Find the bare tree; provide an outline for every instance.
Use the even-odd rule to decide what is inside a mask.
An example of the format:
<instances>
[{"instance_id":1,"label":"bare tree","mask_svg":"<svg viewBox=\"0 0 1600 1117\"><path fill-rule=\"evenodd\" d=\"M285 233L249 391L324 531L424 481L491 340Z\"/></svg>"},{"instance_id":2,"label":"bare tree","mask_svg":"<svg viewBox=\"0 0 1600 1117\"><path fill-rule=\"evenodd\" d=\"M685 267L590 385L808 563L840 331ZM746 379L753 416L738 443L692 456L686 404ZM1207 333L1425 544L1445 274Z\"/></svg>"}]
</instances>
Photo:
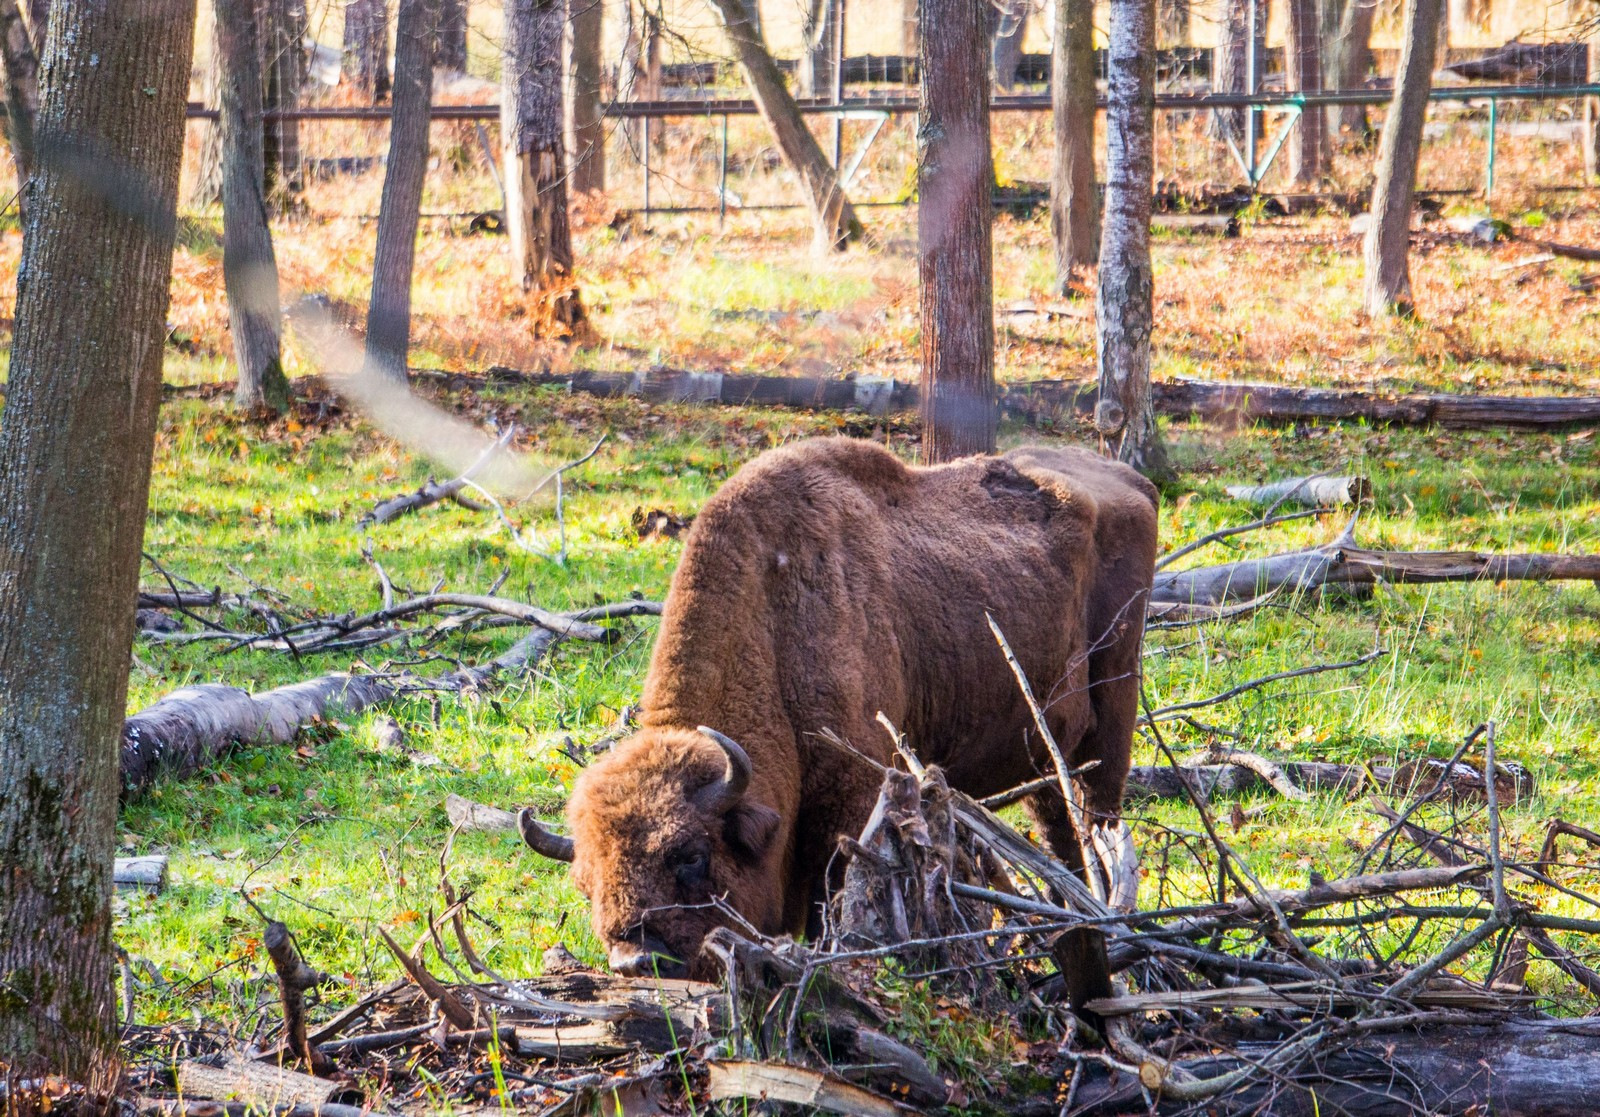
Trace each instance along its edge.
<instances>
[{"instance_id":1,"label":"bare tree","mask_svg":"<svg viewBox=\"0 0 1600 1117\"><path fill-rule=\"evenodd\" d=\"M450 72L465 73L468 63L469 0L442 0L433 63L436 69ZM601 0L593 0L597 7Z\"/></svg>"},{"instance_id":2,"label":"bare tree","mask_svg":"<svg viewBox=\"0 0 1600 1117\"><path fill-rule=\"evenodd\" d=\"M262 50L263 104L267 111L291 112L299 108L302 82L303 54L301 48L306 32L307 18L305 0L258 0L256 13ZM267 197L281 208L288 208L303 189L298 120L281 116L263 123L264 185Z\"/></svg>"},{"instance_id":3,"label":"bare tree","mask_svg":"<svg viewBox=\"0 0 1600 1117\"><path fill-rule=\"evenodd\" d=\"M800 183L813 224L816 250L842 249L862 235L862 228L853 208L840 185L835 168L829 162L801 114L765 44L758 25L752 20L750 6L743 0L711 0L715 10L723 24L758 107L773 134L785 163Z\"/></svg>"},{"instance_id":4,"label":"bare tree","mask_svg":"<svg viewBox=\"0 0 1600 1117\"><path fill-rule=\"evenodd\" d=\"M238 372L235 400L239 407L283 412L289 405L288 383L282 367L279 330L279 284L263 189L264 177L259 7L254 0L215 0L215 41L218 53L220 118L218 123L223 145L221 188L224 224L224 275L233 345Z\"/></svg>"},{"instance_id":5,"label":"bare tree","mask_svg":"<svg viewBox=\"0 0 1600 1117\"><path fill-rule=\"evenodd\" d=\"M833 43L838 0L804 0L801 31L803 44L798 75L798 87L802 96L818 97L827 95L833 84Z\"/></svg>"},{"instance_id":6,"label":"bare tree","mask_svg":"<svg viewBox=\"0 0 1600 1117\"><path fill-rule=\"evenodd\" d=\"M1054 133L1054 158L1051 185L1051 213L1057 284L1062 294L1070 294L1075 272L1095 263L1098 257L1099 214L1094 188L1095 62L1093 42L1093 0L1056 0L1052 66L1052 98Z\"/></svg>"},{"instance_id":7,"label":"bare tree","mask_svg":"<svg viewBox=\"0 0 1600 1117\"><path fill-rule=\"evenodd\" d=\"M349 0L345 8L343 45L345 76L358 88L372 96L375 101L381 101L389 95L390 85L388 66L388 20L386 0Z\"/></svg>"},{"instance_id":8,"label":"bare tree","mask_svg":"<svg viewBox=\"0 0 1600 1117\"><path fill-rule=\"evenodd\" d=\"M1406 0L1404 37L1394 96L1382 132L1377 172L1371 203L1371 220L1364 243L1365 281L1364 303L1369 313L1378 317L1414 311L1409 271L1409 240L1413 198L1437 42L1442 0Z\"/></svg>"},{"instance_id":9,"label":"bare tree","mask_svg":"<svg viewBox=\"0 0 1600 1117\"><path fill-rule=\"evenodd\" d=\"M427 163L432 89L432 51L439 15L439 0L400 0L396 24L396 46L390 140L380 212L367 322L366 353L368 371L403 389L407 382L412 276L421 199Z\"/></svg>"},{"instance_id":10,"label":"bare tree","mask_svg":"<svg viewBox=\"0 0 1600 1117\"><path fill-rule=\"evenodd\" d=\"M571 0L570 52L572 143L570 156L572 187L579 192L606 190L606 154L604 124L601 108L602 91L603 0Z\"/></svg>"},{"instance_id":11,"label":"bare tree","mask_svg":"<svg viewBox=\"0 0 1600 1117\"><path fill-rule=\"evenodd\" d=\"M551 322L559 328L576 332L586 321L581 299L571 280L574 259L569 225L563 153L564 94L561 51L563 30L567 20L567 0L507 0L502 102L503 169L512 255L512 274L524 291L549 292Z\"/></svg>"},{"instance_id":12,"label":"bare tree","mask_svg":"<svg viewBox=\"0 0 1600 1117\"><path fill-rule=\"evenodd\" d=\"M1033 10L1033 0L995 0L990 16L992 30L991 61L994 83L1000 90L1009 91L1014 88L1017 68L1022 58L1028 20Z\"/></svg>"},{"instance_id":13,"label":"bare tree","mask_svg":"<svg viewBox=\"0 0 1600 1117\"><path fill-rule=\"evenodd\" d=\"M111 881L119 784L118 762L140 558L158 408L180 165L196 6L183 0L60 3L52 15L43 60L34 183L50 204L33 207L25 231L4 422L0 429L0 864L0 1074L8 1113L46 1112L40 1081L49 1074L85 1082L101 1097L117 1096L118 1024L113 986Z\"/></svg>"},{"instance_id":14,"label":"bare tree","mask_svg":"<svg viewBox=\"0 0 1600 1117\"><path fill-rule=\"evenodd\" d=\"M1317 0L1288 0L1288 33L1286 51L1289 89L1300 92L1314 92L1322 90L1321 43ZM1296 136L1291 152L1290 177L1297 185L1313 185L1325 174L1329 156L1326 131L1326 113L1314 105L1302 112L1296 125Z\"/></svg>"},{"instance_id":15,"label":"bare tree","mask_svg":"<svg viewBox=\"0 0 1600 1117\"><path fill-rule=\"evenodd\" d=\"M1110 0L1107 178L1096 306L1099 392L1095 423L1104 437L1114 442L1118 457L1154 479L1172 475L1155 417L1150 388L1150 362L1153 315L1153 278L1149 240L1154 158L1154 0Z\"/></svg>"},{"instance_id":16,"label":"bare tree","mask_svg":"<svg viewBox=\"0 0 1600 1117\"><path fill-rule=\"evenodd\" d=\"M916 58L918 51L917 43L919 36L918 26L919 20L919 0L902 0L901 30L902 34L902 54L908 58Z\"/></svg>"},{"instance_id":17,"label":"bare tree","mask_svg":"<svg viewBox=\"0 0 1600 1117\"><path fill-rule=\"evenodd\" d=\"M918 119L918 220L922 365L922 459L930 464L994 450L996 433L994 366L992 215L993 167L989 117L990 83L989 42L983 5L967 0L922 0L919 24L920 109Z\"/></svg>"},{"instance_id":18,"label":"bare tree","mask_svg":"<svg viewBox=\"0 0 1600 1117\"><path fill-rule=\"evenodd\" d=\"M1600 177L1600 97L1591 96L1584 99L1582 137L1585 174L1591 180ZM1600 11L1591 12L1587 38L1587 82L1592 85L1600 85Z\"/></svg>"},{"instance_id":19,"label":"bare tree","mask_svg":"<svg viewBox=\"0 0 1600 1117\"><path fill-rule=\"evenodd\" d=\"M1257 61L1265 56L1266 0L1223 0L1223 21L1218 42L1213 54L1212 90L1219 93L1244 93L1248 91L1249 54L1252 35L1252 4L1255 4L1254 33ZM1215 111L1214 121L1216 134L1237 144L1245 143L1245 130L1251 115L1243 108L1226 108Z\"/></svg>"},{"instance_id":20,"label":"bare tree","mask_svg":"<svg viewBox=\"0 0 1600 1117\"><path fill-rule=\"evenodd\" d=\"M31 173L34 156L34 123L38 108L38 58L20 7L17 0L0 0L0 62L3 66L5 77L7 132L16 173L19 210L25 220L28 201L26 187Z\"/></svg>"},{"instance_id":21,"label":"bare tree","mask_svg":"<svg viewBox=\"0 0 1600 1117\"><path fill-rule=\"evenodd\" d=\"M1191 0L1158 0L1158 18L1157 37L1158 45L1175 46L1187 46L1191 37L1192 15L1192 7Z\"/></svg>"}]
</instances>

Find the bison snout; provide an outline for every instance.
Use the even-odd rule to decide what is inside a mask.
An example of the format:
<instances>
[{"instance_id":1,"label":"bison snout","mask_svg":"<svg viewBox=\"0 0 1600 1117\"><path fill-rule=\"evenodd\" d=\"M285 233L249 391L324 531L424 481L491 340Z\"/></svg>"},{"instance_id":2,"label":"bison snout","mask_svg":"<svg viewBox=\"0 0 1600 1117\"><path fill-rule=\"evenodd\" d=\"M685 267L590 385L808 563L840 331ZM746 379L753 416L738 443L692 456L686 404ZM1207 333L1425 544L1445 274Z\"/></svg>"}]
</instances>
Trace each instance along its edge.
<instances>
[{"instance_id":1,"label":"bison snout","mask_svg":"<svg viewBox=\"0 0 1600 1117\"><path fill-rule=\"evenodd\" d=\"M609 965L613 972L627 976L679 978L687 976L688 967L685 961L672 954L665 944L649 936L645 936L641 943L623 942L613 944L609 951Z\"/></svg>"}]
</instances>

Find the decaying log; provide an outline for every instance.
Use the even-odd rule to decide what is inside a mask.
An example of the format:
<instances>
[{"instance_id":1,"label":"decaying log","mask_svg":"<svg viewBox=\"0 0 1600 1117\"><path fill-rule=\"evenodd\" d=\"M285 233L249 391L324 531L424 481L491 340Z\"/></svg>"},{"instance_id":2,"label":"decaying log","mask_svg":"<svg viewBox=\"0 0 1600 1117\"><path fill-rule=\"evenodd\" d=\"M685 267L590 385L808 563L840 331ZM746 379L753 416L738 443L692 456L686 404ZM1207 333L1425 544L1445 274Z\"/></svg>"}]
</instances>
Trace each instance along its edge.
<instances>
[{"instance_id":1,"label":"decaying log","mask_svg":"<svg viewBox=\"0 0 1600 1117\"><path fill-rule=\"evenodd\" d=\"M1388 395L1375 392L1177 380L1152 382L1155 410L1172 417L1193 417L1231 423L1287 423L1350 420L1382 425L1483 429L1551 430L1600 422L1600 397L1520 397L1442 394ZM443 371L419 374L451 386L511 383L562 386L573 392L604 397L635 397L650 402L775 406L817 410L857 410L877 415L916 410L920 404L917 384L884 377L840 379L666 370L627 372L525 373L497 366L476 377ZM1000 394L1001 413L1033 422L1092 417L1098 396L1094 382L1040 380L1007 386Z\"/></svg>"},{"instance_id":2,"label":"decaying log","mask_svg":"<svg viewBox=\"0 0 1600 1117\"><path fill-rule=\"evenodd\" d=\"M1256 505L1288 504L1311 508L1330 508L1360 504L1372 498L1372 487L1367 478L1359 476L1314 477L1294 478L1258 485L1229 485L1224 488L1229 496L1244 503Z\"/></svg>"},{"instance_id":3,"label":"decaying log","mask_svg":"<svg viewBox=\"0 0 1600 1117\"><path fill-rule=\"evenodd\" d=\"M1218 1115L1271 1113L1285 1117L1338 1113L1356 1117L1414 1117L1421 1115L1513 1114L1522 1117L1587 1117L1595 1112L1594 1083L1600 1080L1600 1026L1593 1020L1477 1024L1460 1022L1419 1030L1402 1030L1341 1043L1334 1041L1290 1070L1257 1075L1244 1088L1212 1098L1200 1109ZM1072 1112L1083 1117L1103 1117L1149 1111L1138 1078L1088 1061L1080 1062ZM1185 1060L1179 1065L1201 1079L1224 1074L1271 1055L1276 1044L1240 1044L1238 1056ZM1155 1113L1194 1112L1193 1102L1157 1097Z\"/></svg>"},{"instance_id":4,"label":"decaying log","mask_svg":"<svg viewBox=\"0 0 1600 1117\"><path fill-rule=\"evenodd\" d=\"M1600 580L1600 555L1511 554L1459 551L1393 551L1362 548L1353 543L1353 522L1335 542L1311 549L1174 572L1157 572L1151 594L1151 611L1158 614L1162 606L1221 606L1231 603L1259 601L1271 595L1293 594L1326 587L1369 587L1379 583L1410 584L1486 581Z\"/></svg>"},{"instance_id":5,"label":"decaying log","mask_svg":"<svg viewBox=\"0 0 1600 1117\"><path fill-rule=\"evenodd\" d=\"M340 1083L238 1056L218 1056L211 1060L186 1060L178 1065L177 1085L185 1098L237 1101L254 1106L302 1106L319 1108L348 1093L348 1087Z\"/></svg>"},{"instance_id":6,"label":"decaying log","mask_svg":"<svg viewBox=\"0 0 1600 1117\"><path fill-rule=\"evenodd\" d=\"M861 1117L906 1117L920 1111L879 1096L838 1077L807 1068L774 1063L735 1060L708 1062L707 1067L709 1079L708 1093L712 1101L765 1101L802 1106L811 1111L823 1111Z\"/></svg>"},{"instance_id":7,"label":"decaying log","mask_svg":"<svg viewBox=\"0 0 1600 1117\"><path fill-rule=\"evenodd\" d=\"M116 858L114 862L113 883L119 889L141 889L159 893L165 889L167 883L168 857L164 854Z\"/></svg>"},{"instance_id":8,"label":"decaying log","mask_svg":"<svg viewBox=\"0 0 1600 1117\"><path fill-rule=\"evenodd\" d=\"M518 816L514 813L473 801L452 793L447 795L445 802L446 814L452 826L467 831L518 833L519 829Z\"/></svg>"},{"instance_id":9,"label":"decaying log","mask_svg":"<svg viewBox=\"0 0 1600 1117\"><path fill-rule=\"evenodd\" d=\"M1452 764L1432 758L1421 758L1397 767L1385 765L1360 765L1295 761L1274 762L1294 788L1304 791L1326 791L1350 793L1366 788L1414 796L1428 795L1443 780L1450 798L1481 800L1485 791L1483 768L1462 762ZM1250 766L1228 762L1198 764L1176 768L1169 765L1133 766L1128 777L1127 799L1187 798L1183 783L1186 779L1204 801L1218 795L1236 795L1269 788L1269 781ZM1501 763L1496 765L1498 790L1504 803L1524 802L1536 792L1535 775L1520 765ZM1234 760L1248 755L1228 753Z\"/></svg>"}]
</instances>

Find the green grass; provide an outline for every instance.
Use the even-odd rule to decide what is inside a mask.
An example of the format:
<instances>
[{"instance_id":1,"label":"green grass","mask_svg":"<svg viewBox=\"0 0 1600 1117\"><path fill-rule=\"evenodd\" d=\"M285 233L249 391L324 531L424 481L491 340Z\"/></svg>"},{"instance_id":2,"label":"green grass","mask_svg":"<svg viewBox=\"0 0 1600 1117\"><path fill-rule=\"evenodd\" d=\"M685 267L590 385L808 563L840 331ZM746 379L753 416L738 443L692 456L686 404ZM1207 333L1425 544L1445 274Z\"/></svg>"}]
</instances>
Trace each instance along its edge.
<instances>
[{"instance_id":1,"label":"green grass","mask_svg":"<svg viewBox=\"0 0 1600 1117\"><path fill-rule=\"evenodd\" d=\"M414 939L437 908L446 793L557 813L576 770L560 747L598 737L638 691L654 630L647 620L620 646L567 645L529 677L479 697L412 698L393 710L412 748L442 762L424 767L374 746L370 716L318 726L294 747L245 749L195 779L165 781L124 807L118 829L125 852L169 851L173 884L163 895L122 897L116 937L133 956L150 960L168 985L141 993L137 1013L149 1023L204 1013L238 1024L266 970L258 918L243 896L289 924L316 965L371 984L395 972L372 930L380 923ZM1367 601L1297 600L1233 623L1151 634L1146 678L1154 705L1212 695L1242 680L1314 662L1351 658L1379 644L1393 654L1362 670L1294 680L1201 713L1202 719L1242 735L1243 746L1285 757L1385 763L1448 752L1478 720L1498 721L1502 756L1528 764L1541 778L1540 798L1509 813L1510 839L1526 850L1549 814L1592 824L1600 813L1600 601L1589 584L1382 588ZM692 513L741 462L786 439L841 429L841 419L787 413L664 408L538 392L503 391L453 401L522 424L550 463L578 456L602 429L611 435L597 457L571 477L566 507L569 560L563 567L518 550L492 516L439 505L376 530L374 554L400 586L480 591L508 573L503 591L554 609L665 591L681 545L636 540L629 522L635 507ZM355 522L374 502L423 482L429 465L357 424L265 431L234 419L221 402L173 401L162 414L147 549L180 574L235 590L253 581L321 611L368 609L379 601L375 576L361 558ZM1165 495L1161 532L1169 545L1250 516L1222 494L1222 482L1335 470L1367 473L1379 496L1358 532L1364 544L1390 547L1600 551L1600 466L1588 437L1337 430L1217 432L1185 425L1169 430L1184 480ZM448 872L487 920L473 929L488 960L506 974L536 973L542 950L558 941L597 961L584 906L561 871L509 838L464 834L453 843ZM1321 795L1306 805L1259 798L1262 812L1229 837L1268 883L1302 885L1309 870L1336 875L1377 827L1361 803ZM351 663L141 642L129 702L137 709L184 682L221 681L260 690ZM1196 556L1207 561L1325 542L1343 526L1338 517L1292 524ZM1166 832L1200 828L1190 807L1162 803L1138 808L1147 866ZM1163 882L1150 874L1145 902L1203 894L1204 870L1180 850ZM513 637L469 637L433 650L468 663L486 660ZM551 507L514 507L518 521L554 538ZM1182 750L1202 743L1195 730L1168 725L1168 738ZM375 669L412 652L371 650L361 662ZM1139 762L1156 762L1152 746L1140 744Z\"/></svg>"}]
</instances>

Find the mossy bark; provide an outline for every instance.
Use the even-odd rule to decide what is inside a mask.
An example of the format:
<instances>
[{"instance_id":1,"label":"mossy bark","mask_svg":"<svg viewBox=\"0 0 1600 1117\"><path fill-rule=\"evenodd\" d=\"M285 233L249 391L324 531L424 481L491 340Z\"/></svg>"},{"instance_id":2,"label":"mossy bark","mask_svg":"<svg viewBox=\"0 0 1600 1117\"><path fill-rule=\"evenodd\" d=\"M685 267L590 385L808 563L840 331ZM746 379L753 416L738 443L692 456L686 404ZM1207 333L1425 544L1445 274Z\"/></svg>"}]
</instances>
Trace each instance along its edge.
<instances>
[{"instance_id":1,"label":"mossy bark","mask_svg":"<svg viewBox=\"0 0 1600 1117\"><path fill-rule=\"evenodd\" d=\"M195 4L175 0L85 0L56 7L46 40L36 134L35 198L25 227L8 393L0 433L0 866L0 1060L13 1084L50 1072L109 1088L116 1080L117 1057L110 910L120 728L124 715L137 581L158 406L185 107L193 44ZM13 1092L7 1109L27 1103Z\"/></svg>"}]
</instances>

